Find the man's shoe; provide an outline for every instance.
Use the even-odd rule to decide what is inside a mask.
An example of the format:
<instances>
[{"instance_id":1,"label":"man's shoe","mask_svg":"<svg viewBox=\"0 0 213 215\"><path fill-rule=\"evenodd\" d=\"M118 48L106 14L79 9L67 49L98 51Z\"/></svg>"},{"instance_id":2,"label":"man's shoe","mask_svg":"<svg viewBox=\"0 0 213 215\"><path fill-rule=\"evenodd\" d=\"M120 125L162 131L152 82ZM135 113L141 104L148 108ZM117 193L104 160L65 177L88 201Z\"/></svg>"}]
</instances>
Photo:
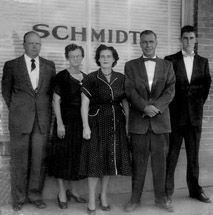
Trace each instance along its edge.
<instances>
[{"instance_id":1,"label":"man's shoe","mask_svg":"<svg viewBox=\"0 0 213 215\"><path fill-rule=\"evenodd\" d=\"M43 209L47 207L47 205L41 200L33 200L35 201L30 200L30 203L34 205L35 207L39 209Z\"/></svg>"},{"instance_id":2,"label":"man's shoe","mask_svg":"<svg viewBox=\"0 0 213 215\"><path fill-rule=\"evenodd\" d=\"M202 202L207 203L211 203L211 201L206 195L203 191L199 194L195 195L190 194L190 197L194 199L196 199Z\"/></svg>"},{"instance_id":3,"label":"man's shoe","mask_svg":"<svg viewBox=\"0 0 213 215\"><path fill-rule=\"evenodd\" d=\"M13 210L16 211L20 211L22 209L23 205L23 203L14 203L12 206Z\"/></svg>"},{"instance_id":4,"label":"man's shoe","mask_svg":"<svg viewBox=\"0 0 213 215\"><path fill-rule=\"evenodd\" d=\"M126 212L130 212L134 211L138 206L139 208L140 203L136 203L128 202L126 206L124 208L125 213Z\"/></svg>"},{"instance_id":5,"label":"man's shoe","mask_svg":"<svg viewBox=\"0 0 213 215\"><path fill-rule=\"evenodd\" d=\"M168 201L164 203L157 203L156 201L155 205L160 208L167 210L167 211L172 213L173 212L174 212L173 206L172 206L171 202Z\"/></svg>"}]
</instances>

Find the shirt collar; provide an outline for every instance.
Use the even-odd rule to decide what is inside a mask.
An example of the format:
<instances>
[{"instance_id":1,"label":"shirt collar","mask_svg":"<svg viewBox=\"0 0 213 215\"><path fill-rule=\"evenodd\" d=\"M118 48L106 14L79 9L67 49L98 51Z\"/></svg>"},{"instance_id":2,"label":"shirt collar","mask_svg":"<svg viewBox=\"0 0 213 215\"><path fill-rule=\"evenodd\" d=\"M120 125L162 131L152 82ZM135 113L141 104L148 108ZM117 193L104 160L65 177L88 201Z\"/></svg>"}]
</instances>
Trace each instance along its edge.
<instances>
[{"instance_id":1,"label":"shirt collar","mask_svg":"<svg viewBox=\"0 0 213 215\"><path fill-rule=\"evenodd\" d=\"M194 57L195 54L193 50L192 53L188 54L186 51L182 50L182 55L185 57L189 57L187 56L192 57Z\"/></svg>"},{"instance_id":2,"label":"shirt collar","mask_svg":"<svg viewBox=\"0 0 213 215\"><path fill-rule=\"evenodd\" d=\"M143 55L142 55L143 58L149 58L151 57L147 57ZM156 59L156 55L151 58Z\"/></svg>"},{"instance_id":3,"label":"shirt collar","mask_svg":"<svg viewBox=\"0 0 213 215\"><path fill-rule=\"evenodd\" d=\"M25 60L29 62L31 62L31 61L32 57L31 59L27 54L24 54ZM37 63L39 62L39 57L37 56L36 58L32 58L36 61L34 62Z\"/></svg>"}]
</instances>

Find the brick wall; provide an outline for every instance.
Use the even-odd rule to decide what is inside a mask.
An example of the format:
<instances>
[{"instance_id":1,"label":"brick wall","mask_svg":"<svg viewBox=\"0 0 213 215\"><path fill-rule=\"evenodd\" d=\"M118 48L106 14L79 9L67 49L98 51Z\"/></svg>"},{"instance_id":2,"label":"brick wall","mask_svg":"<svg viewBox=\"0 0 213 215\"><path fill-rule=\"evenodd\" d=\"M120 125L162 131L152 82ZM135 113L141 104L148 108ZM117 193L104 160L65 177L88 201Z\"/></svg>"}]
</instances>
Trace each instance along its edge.
<instances>
[{"instance_id":1,"label":"brick wall","mask_svg":"<svg viewBox=\"0 0 213 215\"><path fill-rule=\"evenodd\" d=\"M4 204L9 202L10 200L10 181L9 164L10 159L9 152L9 142L0 142L0 206Z\"/></svg>"},{"instance_id":2,"label":"brick wall","mask_svg":"<svg viewBox=\"0 0 213 215\"><path fill-rule=\"evenodd\" d=\"M200 154L200 168L201 170L200 179L204 184L209 186L213 185L213 169L211 165L213 162L213 104L213 85L212 83L209 96L205 104L204 109L203 129L202 136ZM213 0L196 0L197 8L197 12L196 17L197 15L196 23L198 30L198 54L205 57L209 58L210 71L213 80L213 12L212 14L213 8Z\"/></svg>"},{"instance_id":3,"label":"brick wall","mask_svg":"<svg viewBox=\"0 0 213 215\"><path fill-rule=\"evenodd\" d=\"M209 59L210 71L213 78L213 13L212 15L213 7L213 1L211 0L198 0L198 18L197 22L198 30L198 53L202 56L206 57ZM210 90L210 93L207 101L205 105L204 119L203 128L203 134L202 139L204 144L211 145L212 145L213 139L213 87L213 83Z\"/></svg>"}]
</instances>

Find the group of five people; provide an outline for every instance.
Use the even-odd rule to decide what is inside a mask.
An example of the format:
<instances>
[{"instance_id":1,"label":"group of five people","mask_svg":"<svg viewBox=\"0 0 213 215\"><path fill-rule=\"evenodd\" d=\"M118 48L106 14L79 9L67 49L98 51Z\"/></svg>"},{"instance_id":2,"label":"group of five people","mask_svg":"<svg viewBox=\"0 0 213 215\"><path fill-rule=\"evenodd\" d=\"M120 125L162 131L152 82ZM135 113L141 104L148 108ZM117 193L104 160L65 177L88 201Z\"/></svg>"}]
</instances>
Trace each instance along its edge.
<instances>
[{"instance_id":1,"label":"group of five people","mask_svg":"<svg viewBox=\"0 0 213 215\"><path fill-rule=\"evenodd\" d=\"M95 60L100 69L87 75L80 70L84 54L83 48L75 44L71 44L65 47L65 57L69 63L69 67L61 71L56 76L54 63L40 57L41 39L36 32L27 32L24 36L24 44L25 54L14 60L6 62L3 69L2 86L2 93L9 110L9 122L11 149L11 179L12 205L14 210L20 210L27 200L38 208L45 208L46 206L41 197L46 166L47 166L49 175L57 178L59 189L57 199L59 207L63 209L68 207L67 201L72 198L77 202L84 203L88 201L80 196L74 181L88 177L89 198L88 202L87 213L91 215L96 214L96 187L99 180L101 185L100 192L98 196L100 208L105 211L111 210L107 197L107 189L110 176L115 175L132 175L132 192L130 200L125 207L125 212L131 212L139 206L144 184L149 154L151 158L151 163L156 207L160 207L172 212L172 195L174 191L174 175L183 138L185 142L187 158L187 183L190 197L205 202L211 202L204 192L199 184L199 165L198 158L202 124L203 106L208 95L211 81L207 59L195 54L196 34L195 29L191 26L184 26L181 30L182 51L167 57L163 60L156 56L157 36L152 30L146 30L140 33L140 44L142 51L142 56L126 63L124 74L114 71L114 67L119 59L117 51L112 46L101 45L96 49ZM51 119L51 102L53 106L55 119L48 158L48 165L45 166L46 151ZM66 189L65 180L70 181L68 190Z\"/></svg>"}]
</instances>

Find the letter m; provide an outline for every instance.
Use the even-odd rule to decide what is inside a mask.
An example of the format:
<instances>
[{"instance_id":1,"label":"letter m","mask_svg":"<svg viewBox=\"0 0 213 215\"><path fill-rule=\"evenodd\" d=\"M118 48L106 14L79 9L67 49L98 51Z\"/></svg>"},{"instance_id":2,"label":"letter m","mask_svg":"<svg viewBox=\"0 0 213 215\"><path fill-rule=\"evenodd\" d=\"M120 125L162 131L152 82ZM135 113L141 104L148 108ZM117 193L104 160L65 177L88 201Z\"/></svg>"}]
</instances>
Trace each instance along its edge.
<instances>
[{"instance_id":1,"label":"letter m","mask_svg":"<svg viewBox=\"0 0 213 215\"><path fill-rule=\"evenodd\" d=\"M100 42L105 42L105 30L104 29L100 29L102 30L98 33L93 29L92 28L92 33L91 38L92 36L92 40L93 42L95 38L98 42L99 40L100 38Z\"/></svg>"}]
</instances>

